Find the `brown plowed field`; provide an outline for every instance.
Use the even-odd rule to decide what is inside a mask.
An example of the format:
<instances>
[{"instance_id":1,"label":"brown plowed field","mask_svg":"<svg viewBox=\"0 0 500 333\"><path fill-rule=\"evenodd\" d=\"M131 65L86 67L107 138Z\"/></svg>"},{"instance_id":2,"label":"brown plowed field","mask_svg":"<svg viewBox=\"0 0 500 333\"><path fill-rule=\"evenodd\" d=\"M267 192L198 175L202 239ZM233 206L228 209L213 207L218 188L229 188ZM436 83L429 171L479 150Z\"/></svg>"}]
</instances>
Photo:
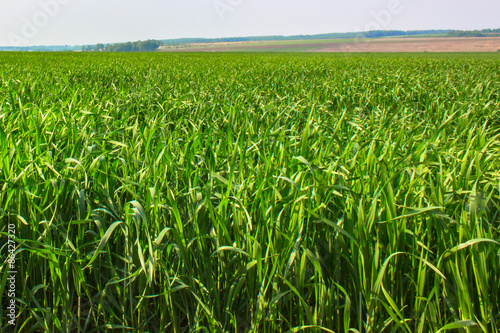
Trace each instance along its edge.
<instances>
[{"instance_id":1,"label":"brown plowed field","mask_svg":"<svg viewBox=\"0 0 500 333\"><path fill-rule=\"evenodd\" d=\"M303 43L295 41L289 43L281 41L276 42L274 46L272 42L251 42L200 44L194 44L177 48L166 48L161 51L174 52L178 51L201 52L254 51L292 51L296 50L304 52L494 52L500 49L500 37L462 38L451 38L442 37L438 38L395 38L373 39L342 41L337 40L325 41L303 41Z\"/></svg>"},{"instance_id":2,"label":"brown plowed field","mask_svg":"<svg viewBox=\"0 0 500 333\"><path fill-rule=\"evenodd\" d=\"M500 49L500 37L485 38L439 38L387 39L371 40L360 42L333 44L319 48L313 51L326 52L494 52Z\"/></svg>"}]
</instances>

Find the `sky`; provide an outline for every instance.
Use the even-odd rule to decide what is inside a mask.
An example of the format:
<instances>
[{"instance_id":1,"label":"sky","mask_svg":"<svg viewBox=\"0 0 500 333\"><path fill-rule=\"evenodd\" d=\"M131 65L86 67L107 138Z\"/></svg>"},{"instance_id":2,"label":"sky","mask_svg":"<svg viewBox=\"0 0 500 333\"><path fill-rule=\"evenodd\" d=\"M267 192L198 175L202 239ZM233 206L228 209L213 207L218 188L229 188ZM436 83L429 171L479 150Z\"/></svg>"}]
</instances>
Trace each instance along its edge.
<instances>
[{"instance_id":1,"label":"sky","mask_svg":"<svg viewBox=\"0 0 500 333\"><path fill-rule=\"evenodd\" d=\"M449 29L466 30L500 28L500 0L494 0L214 0L21 0L0 0L0 46L63 45L76 45L120 42L153 39L165 39L199 37L211 38L218 37L312 34L377 30L408 30Z\"/></svg>"}]
</instances>

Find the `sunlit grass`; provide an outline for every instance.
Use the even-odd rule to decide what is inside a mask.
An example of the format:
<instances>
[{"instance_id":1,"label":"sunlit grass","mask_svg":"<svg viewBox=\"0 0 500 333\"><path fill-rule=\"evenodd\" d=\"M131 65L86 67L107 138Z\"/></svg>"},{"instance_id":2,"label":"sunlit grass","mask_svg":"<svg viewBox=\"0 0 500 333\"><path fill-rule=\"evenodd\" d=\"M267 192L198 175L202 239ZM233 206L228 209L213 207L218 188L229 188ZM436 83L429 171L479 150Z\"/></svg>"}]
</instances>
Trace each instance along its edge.
<instances>
[{"instance_id":1,"label":"sunlit grass","mask_svg":"<svg viewBox=\"0 0 500 333\"><path fill-rule=\"evenodd\" d=\"M432 332L462 329L468 332L498 332L500 323L500 229L498 220L500 181L500 58L496 56L351 56L303 55L25 54L0 54L0 207L2 240L7 233L7 222L17 224L18 324L22 332L86 332L90 331L253 332L303 331L366 332ZM4 295L7 268L3 246L0 293ZM8 331L4 305L0 311L4 331Z\"/></svg>"}]
</instances>

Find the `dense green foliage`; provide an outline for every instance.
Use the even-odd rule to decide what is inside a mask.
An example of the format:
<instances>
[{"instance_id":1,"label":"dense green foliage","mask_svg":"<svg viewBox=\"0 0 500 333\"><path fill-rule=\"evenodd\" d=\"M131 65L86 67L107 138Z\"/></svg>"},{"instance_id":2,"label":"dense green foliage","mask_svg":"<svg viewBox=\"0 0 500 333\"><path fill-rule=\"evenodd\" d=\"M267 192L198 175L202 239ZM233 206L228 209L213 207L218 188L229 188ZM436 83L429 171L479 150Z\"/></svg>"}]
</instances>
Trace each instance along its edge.
<instances>
[{"instance_id":1,"label":"dense green foliage","mask_svg":"<svg viewBox=\"0 0 500 333\"><path fill-rule=\"evenodd\" d=\"M447 33L448 38L449 37L496 37L500 36L500 29L485 29L481 30L469 30L465 31L461 30L452 30Z\"/></svg>"},{"instance_id":2,"label":"dense green foliage","mask_svg":"<svg viewBox=\"0 0 500 333\"><path fill-rule=\"evenodd\" d=\"M500 322L500 193L500 59L498 55L391 55L139 54L18 54L0 54L0 205L2 245L7 235L7 224L16 224L16 249L18 329L24 332L134 331L141 332L273 332L284 331L331 332L432 332L463 327L470 332L499 332ZM2 329L11 330L5 319L6 245L1 250Z\"/></svg>"},{"instance_id":3,"label":"dense green foliage","mask_svg":"<svg viewBox=\"0 0 500 333\"><path fill-rule=\"evenodd\" d=\"M148 40L146 41L140 41L123 43L115 44L110 44L105 46L104 50L108 52L149 52L157 50L161 44L161 42L152 40Z\"/></svg>"},{"instance_id":4,"label":"dense green foliage","mask_svg":"<svg viewBox=\"0 0 500 333\"><path fill-rule=\"evenodd\" d=\"M150 40L140 41L121 43L111 44L105 45L101 43L95 45L90 45L82 46L82 51L95 51L118 52L150 52L155 51L162 45L162 41Z\"/></svg>"},{"instance_id":5,"label":"dense green foliage","mask_svg":"<svg viewBox=\"0 0 500 333\"><path fill-rule=\"evenodd\" d=\"M471 31L457 31L456 30L448 32L447 36L450 37L485 37L486 35L482 33L483 32L477 30Z\"/></svg>"}]
</instances>

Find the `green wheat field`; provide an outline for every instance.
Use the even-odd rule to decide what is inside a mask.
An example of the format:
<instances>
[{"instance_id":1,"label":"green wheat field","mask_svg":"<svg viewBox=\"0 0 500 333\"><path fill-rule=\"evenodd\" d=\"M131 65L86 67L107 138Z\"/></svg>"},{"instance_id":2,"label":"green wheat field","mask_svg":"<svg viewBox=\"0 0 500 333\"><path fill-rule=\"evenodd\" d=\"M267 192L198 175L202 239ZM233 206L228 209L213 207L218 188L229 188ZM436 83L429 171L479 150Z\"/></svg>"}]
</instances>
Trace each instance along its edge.
<instances>
[{"instance_id":1,"label":"green wheat field","mask_svg":"<svg viewBox=\"0 0 500 333\"><path fill-rule=\"evenodd\" d=\"M1 53L0 58L0 252L1 332L14 330L8 322L8 225L15 225L16 317L17 332L434 332L500 332L500 54L470 54L316 55L295 54L204 54Z\"/></svg>"}]
</instances>

